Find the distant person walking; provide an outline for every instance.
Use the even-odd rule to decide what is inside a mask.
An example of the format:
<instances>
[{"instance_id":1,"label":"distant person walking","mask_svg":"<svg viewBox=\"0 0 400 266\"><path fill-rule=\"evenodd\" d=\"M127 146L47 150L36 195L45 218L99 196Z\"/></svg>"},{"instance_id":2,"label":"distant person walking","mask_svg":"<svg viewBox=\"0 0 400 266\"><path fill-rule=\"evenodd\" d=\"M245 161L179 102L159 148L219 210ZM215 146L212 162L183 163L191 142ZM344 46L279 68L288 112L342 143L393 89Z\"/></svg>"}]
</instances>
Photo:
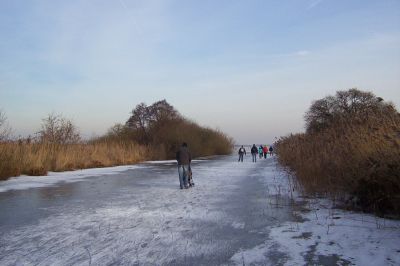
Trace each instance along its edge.
<instances>
[{"instance_id":1,"label":"distant person walking","mask_svg":"<svg viewBox=\"0 0 400 266\"><path fill-rule=\"evenodd\" d=\"M273 156L273 150L274 150L272 146L269 147L270 156Z\"/></svg>"},{"instance_id":2,"label":"distant person walking","mask_svg":"<svg viewBox=\"0 0 400 266\"><path fill-rule=\"evenodd\" d=\"M269 150L268 151L268 147L266 144L263 148L264 159L266 159L267 155Z\"/></svg>"},{"instance_id":3,"label":"distant person walking","mask_svg":"<svg viewBox=\"0 0 400 266\"><path fill-rule=\"evenodd\" d=\"M244 147L243 148L243 144L239 149L238 151L239 157L238 161L241 162L243 162L243 155L246 155L246 151Z\"/></svg>"},{"instance_id":4,"label":"distant person walking","mask_svg":"<svg viewBox=\"0 0 400 266\"><path fill-rule=\"evenodd\" d=\"M259 156L260 160L263 156L263 148L261 144L258 149Z\"/></svg>"},{"instance_id":5,"label":"distant person walking","mask_svg":"<svg viewBox=\"0 0 400 266\"><path fill-rule=\"evenodd\" d=\"M189 188L189 175L191 159L191 154L188 148L187 143L183 142L179 150L176 154L176 159L178 163L178 173L179 175L180 189L186 188L185 189Z\"/></svg>"},{"instance_id":6,"label":"distant person walking","mask_svg":"<svg viewBox=\"0 0 400 266\"><path fill-rule=\"evenodd\" d=\"M252 162L256 162L257 154L258 154L258 150L256 146L255 145L254 143L251 149L252 158Z\"/></svg>"}]
</instances>

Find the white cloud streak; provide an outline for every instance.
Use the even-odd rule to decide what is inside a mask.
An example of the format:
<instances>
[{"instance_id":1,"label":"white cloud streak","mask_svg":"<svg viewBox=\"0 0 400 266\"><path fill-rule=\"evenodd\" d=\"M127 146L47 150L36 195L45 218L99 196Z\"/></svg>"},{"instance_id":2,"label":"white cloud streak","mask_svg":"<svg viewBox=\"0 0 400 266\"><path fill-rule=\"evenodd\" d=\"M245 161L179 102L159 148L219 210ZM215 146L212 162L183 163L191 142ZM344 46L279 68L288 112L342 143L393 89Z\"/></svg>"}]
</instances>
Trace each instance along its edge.
<instances>
[{"instance_id":1,"label":"white cloud streak","mask_svg":"<svg viewBox=\"0 0 400 266\"><path fill-rule=\"evenodd\" d=\"M322 0L314 0L312 1L311 1L307 8L307 10L310 10L316 7L322 3L324 1Z\"/></svg>"},{"instance_id":2,"label":"white cloud streak","mask_svg":"<svg viewBox=\"0 0 400 266\"><path fill-rule=\"evenodd\" d=\"M306 56L310 54L310 51L304 50L299 50L301 51L297 51L295 54L295 55L300 56Z\"/></svg>"}]
</instances>

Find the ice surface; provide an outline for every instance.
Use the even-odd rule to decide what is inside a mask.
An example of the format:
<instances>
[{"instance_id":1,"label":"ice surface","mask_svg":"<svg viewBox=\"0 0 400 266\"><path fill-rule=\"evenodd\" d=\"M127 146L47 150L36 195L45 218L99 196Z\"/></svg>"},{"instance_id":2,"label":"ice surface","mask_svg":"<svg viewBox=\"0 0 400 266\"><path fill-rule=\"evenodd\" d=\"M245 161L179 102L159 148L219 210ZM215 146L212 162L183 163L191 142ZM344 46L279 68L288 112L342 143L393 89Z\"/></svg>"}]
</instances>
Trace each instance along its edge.
<instances>
[{"instance_id":1,"label":"ice surface","mask_svg":"<svg viewBox=\"0 0 400 266\"><path fill-rule=\"evenodd\" d=\"M272 158L260 160L254 164L248 161L239 164L236 157L230 156L209 160L200 160L193 163L195 187L188 190L179 190L175 161L154 162L124 167L92 169L72 172L52 173L44 177L19 177L0 183L0 212L5 213L18 206L14 201L39 200L36 211L44 211L37 219L28 219L19 225L11 226L0 220L0 265L165 265L302 265L306 264L325 265L400 265L400 222L383 219L368 215L335 209L330 201L325 199L305 199L293 188L291 180Z\"/></svg>"},{"instance_id":2,"label":"ice surface","mask_svg":"<svg viewBox=\"0 0 400 266\"><path fill-rule=\"evenodd\" d=\"M101 168L95 168L72 171L60 172L50 172L45 176L24 176L15 177L5 181L0 181L0 193L5 192L11 190L23 190L31 188L38 188L43 187L52 186L60 182L74 182L81 181L86 178L91 177L102 175L106 175L117 174L120 172L141 167L141 165L128 165L126 166L109 167Z\"/></svg>"}]
</instances>

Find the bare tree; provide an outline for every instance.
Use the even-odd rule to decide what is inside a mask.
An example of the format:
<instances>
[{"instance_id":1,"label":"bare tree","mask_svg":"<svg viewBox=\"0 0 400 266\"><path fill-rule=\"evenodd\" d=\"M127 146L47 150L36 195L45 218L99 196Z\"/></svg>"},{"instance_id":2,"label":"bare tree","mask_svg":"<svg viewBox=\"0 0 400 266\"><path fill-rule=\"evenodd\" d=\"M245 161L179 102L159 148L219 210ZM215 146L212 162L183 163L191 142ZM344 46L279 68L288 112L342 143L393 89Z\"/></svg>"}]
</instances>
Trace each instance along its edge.
<instances>
[{"instance_id":1,"label":"bare tree","mask_svg":"<svg viewBox=\"0 0 400 266\"><path fill-rule=\"evenodd\" d=\"M132 110L132 114L126 123L127 127L132 130L137 137L137 140L141 143L148 143L149 139L148 135L148 131L150 122L150 117L148 108L146 104L145 103L141 103L136 106L134 110Z\"/></svg>"},{"instance_id":2,"label":"bare tree","mask_svg":"<svg viewBox=\"0 0 400 266\"><path fill-rule=\"evenodd\" d=\"M333 116L334 102L335 100L333 96L329 96L322 99L314 101L310 108L305 115L306 126L308 131L310 130L317 131L325 127L332 122L334 115Z\"/></svg>"},{"instance_id":3,"label":"bare tree","mask_svg":"<svg viewBox=\"0 0 400 266\"><path fill-rule=\"evenodd\" d=\"M114 136L119 136L124 134L127 129L126 125L124 125L122 124L118 123L108 129L107 135Z\"/></svg>"},{"instance_id":4,"label":"bare tree","mask_svg":"<svg viewBox=\"0 0 400 266\"><path fill-rule=\"evenodd\" d=\"M180 117L179 113L175 110L173 106L171 105L164 99L155 103L148 107L149 118L150 118L151 123L157 123L166 120L171 120L176 119Z\"/></svg>"},{"instance_id":5,"label":"bare tree","mask_svg":"<svg viewBox=\"0 0 400 266\"><path fill-rule=\"evenodd\" d=\"M9 138L11 133L11 129L8 124L7 122L7 118L5 114L1 109L0 112L0 141L3 141Z\"/></svg>"},{"instance_id":6,"label":"bare tree","mask_svg":"<svg viewBox=\"0 0 400 266\"><path fill-rule=\"evenodd\" d=\"M126 123L127 127L135 132L139 142L147 144L151 139L151 132L160 128L163 124L168 123L172 120L181 119L179 113L175 110L173 106L169 104L166 100L161 100L148 107L145 103L141 103L132 110L131 114L132 114Z\"/></svg>"},{"instance_id":7,"label":"bare tree","mask_svg":"<svg viewBox=\"0 0 400 266\"><path fill-rule=\"evenodd\" d=\"M40 141L45 142L61 144L67 144L76 143L80 141L80 134L78 130L71 120L69 120L59 115L52 113L47 116L43 121L41 129L38 133Z\"/></svg>"}]
</instances>

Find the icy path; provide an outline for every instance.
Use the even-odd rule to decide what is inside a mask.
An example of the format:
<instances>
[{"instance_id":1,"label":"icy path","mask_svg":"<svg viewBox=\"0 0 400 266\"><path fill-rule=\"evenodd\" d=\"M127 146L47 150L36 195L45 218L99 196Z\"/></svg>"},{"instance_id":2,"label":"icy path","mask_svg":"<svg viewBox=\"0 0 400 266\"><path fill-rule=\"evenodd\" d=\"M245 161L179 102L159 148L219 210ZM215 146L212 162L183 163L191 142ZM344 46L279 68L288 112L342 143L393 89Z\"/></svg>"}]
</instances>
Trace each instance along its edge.
<instances>
[{"instance_id":1,"label":"icy path","mask_svg":"<svg viewBox=\"0 0 400 266\"><path fill-rule=\"evenodd\" d=\"M301 199L293 194L286 177L277 167L273 159L262 160L254 164L250 162L238 163L236 157L228 156L212 160L197 161L193 163L195 187L189 190L179 190L176 165L172 162L149 163L115 170L105 169L58 174L48 177L24 177L0 184L0 265L278 265L299 265L310 263L329 265L343 264L372 265L399 265L400 223L387 221L368 216L324 208L321 204L329 205L329 202L317 201L293 204ZM69 182L57 183L65 179Z\"/></svg>"}]
</instances>

